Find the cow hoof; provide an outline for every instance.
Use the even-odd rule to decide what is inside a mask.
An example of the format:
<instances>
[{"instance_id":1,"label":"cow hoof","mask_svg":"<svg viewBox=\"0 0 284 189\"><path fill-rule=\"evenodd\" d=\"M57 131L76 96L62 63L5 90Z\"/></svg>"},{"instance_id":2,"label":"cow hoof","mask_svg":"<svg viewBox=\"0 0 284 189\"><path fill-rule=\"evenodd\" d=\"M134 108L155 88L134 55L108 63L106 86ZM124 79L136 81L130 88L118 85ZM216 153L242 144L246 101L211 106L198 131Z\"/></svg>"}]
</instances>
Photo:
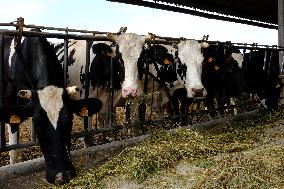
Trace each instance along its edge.
<instances>
[{"instance_id":1,"label":"cow hoof","mask_svg":"<svg viewBox=\"0 0 284 189\"><path fill-rule=\"evenodd\" d=\"M59 185L58 186L68 183L70 181L68 179L64 177L62 173L60 172L61 173L57 173L55 179L55 185Z\"/></svg>"}]
</instances>

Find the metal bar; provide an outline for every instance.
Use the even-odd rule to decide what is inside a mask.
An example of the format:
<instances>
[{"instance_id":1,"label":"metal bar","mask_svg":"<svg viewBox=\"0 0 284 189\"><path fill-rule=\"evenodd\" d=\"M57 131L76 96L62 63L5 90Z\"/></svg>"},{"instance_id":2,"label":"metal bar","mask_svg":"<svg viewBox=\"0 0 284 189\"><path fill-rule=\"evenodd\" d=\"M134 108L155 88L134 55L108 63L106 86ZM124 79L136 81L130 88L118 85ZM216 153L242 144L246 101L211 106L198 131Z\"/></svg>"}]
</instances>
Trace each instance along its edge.
<instances>
[{"instance_id":1,"label":"metal bar","mask_svg":"<svg viewBox=\"0 0 284 189\"><path fill-rule=\"evenodd\" d=\"M84 95L85 100L87 100L89 96L89 90L90 84L89 75L90 59L90 55L91 41L87 40L86 43L86 57L85 72L85 97Z\"/></svg>"},{"instance_id":2,"label":"metal bar","mask_svg":"<svg viewBox=\"0 0 284 189\"><path fill-rule=\"evenodd\" d=\"M44 29L49 30L62 31L66 31L66 28L49 27L43 26L39 26L31 24L29 25L24 24L23 26L26 28L34 28L44 30ZM109 32L103 32L91 30L82 30L72 29L68 29L68 32L86 33L99 34L106 34ZM19 25L17 24L12 22L10 23L0 23L0 26L3 26L16 27Z\"/></svg>"},{"instance_id":3,"label":"metal bar","mask_svg":"<svg viewBox=\"0 0 284 189\"><path fill-rule=\"evenodd\" d=\"M0 108L3 108L4 102L4 35L0 35ZM5 123L1 121L0 122L0 149L4 148L6 146L5 135Z\"/></svg>"},{"instance_id":4,"label":"metal bar","mask_svg":"<svg viewBox=\"0 0 284 189\"><path fill-rule=\"evenodd\" d=\"M63 65L64 75L64 87L66 88L68 85L67 79L68 69L68 52L69 54L68 49L68 39L64 39L64 61Z\"/></svg>"},{"instance_id":5,"label":"metal bar","mask_svg":"<svg viewBox=\"0 0 284 189\"><path fill-rule=\"evenodd\" d=\"M83 35L72 34L54 33L43 32L29 31L23 31L23 36L26 37L45 37L49 38L68 39L84 40L105 41L111 41L106 37L108 36L103 36ZM257 47L254 47L255 44L239 43L232 43L230 44L239 47L237 48L244 49L268 49L273 48L278 50L279 51L284 51L284 45L282 46L270 45L272 46L264 45L257 45ZM155 43L158 44L167 44L171 45L173 43L177 43L179 42L181 38L177 38L165 37L157 36L157 39L155 39ZM12 30L0 29L0 33L7 35L17 36L19 32ZM218 46L228 45L226 42L214 41L207 41L210 45L214 46ZM200 42L203 40L196 40ZM185 39L187 38L182 38Z\"/></svg>"},{"instance_id":6,"label":"metal bar","mask_svg":"<svg viewBox=\"0 0 284 189\"><path fill-rule=\"evenodd\" d=\"M85 73L85 79L84 83L85 89L85 94L84 99L87 100L89 96L89 90L90 84L89 75L90 59L90 55L91 41L87 40L86 41L86 52L85 57L86 55ZM84 117L84 131L86 131L90 130L91 125L89 125L89 117L87 116L88 117ZM91 140L90 136L85 136L84 138L85 146L91 146Z\"/></svg>"},{"instance_id":7,"label":"metal bar","mask_svg":"<svg viewBox=\"0 0 284 189\"><path fill-rule=\"evenodd\" d=\"M284 17L283 19L284 13L284 0L278 0L278 45L280 46L284 46ZM280 51L279 54L280 73L283 73L283 51Z\"/></svg>"},{"instance_id":8,"label":"metal bar","mask_svg":"<svg viewBox=\"0 0 284 189\"><path fill-rule=\"evenodd\" d=\"M111 57L110 67L111 71L110 78L110 99L109 114L109 126L113 127L111 126L113 126L114 116L113 117L114 113L114 109L113 102L114 94L113 79L113 60Z\"/></svg>"},{"instance_id":9,"label":"metal bar","mask_svg":"<svg viewBox=\"0 0 284 189\"><path fill-rule=\"evenodd\" d=\"M19 144L9 145L2 149L0 149L0 152L14 150L18 149L31 147L34 146L38 146L39 144L38 142L28 141L30 142L26 142Z\"/></svg>"},{"instance_id":10,"label":"metal bar","mask_svg":"<svg viewBox=\"0 0 284 189\"><path fill-rule=\"evenodd\" d=\"M109 39L105 36L84 35L71 34L55 33L42 32L30 31L23 31L23 36L26 37L45 37L50 38L67 39L71 39L84 40L88 40L105 41L109 41ZM18 34L18 32L13 30L1 29L0 28L0 33L8 35L17 36Z\"/></svg>"}]
</instances>

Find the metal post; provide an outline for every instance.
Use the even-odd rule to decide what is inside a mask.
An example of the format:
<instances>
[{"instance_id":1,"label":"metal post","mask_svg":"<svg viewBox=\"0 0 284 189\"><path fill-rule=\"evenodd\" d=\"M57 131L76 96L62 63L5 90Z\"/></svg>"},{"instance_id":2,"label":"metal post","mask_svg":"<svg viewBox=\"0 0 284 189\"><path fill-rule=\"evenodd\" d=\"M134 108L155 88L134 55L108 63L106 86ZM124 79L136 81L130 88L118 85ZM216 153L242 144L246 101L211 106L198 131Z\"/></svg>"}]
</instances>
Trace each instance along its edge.
<instances>
[{"instance_id":1,"label":"metal post","mask_svg":"<svg viewBox=\"0 0 284 189\"><path fill-rule=\"evenodd\" d=\"M85 94L84 99L87 100L88 100L89 94L89 89L90 85L89 74L90 58L90 53L91 41L87 40L86 41L86 56L85 73ZM90 126L89 121L89 117L87 116L88 117L84 117L84 130L89 130ZM91 143L90 136L85 136L84 138L85 146L91 146Z\"/></svg>"},{"instance_id":2,"label":"metal post","mask_svg":"<svg viewBox=\"0 0 284 189\"><path fill-rule=\"evenodd\" d=\"M284 17L283 19L284 13L284 0L278 0L278 45L283 47L284 45ZM280 70L280 74L283 74L283 51L279 51L279 60ZM280 104L284 104L284 96L283 89L280 96ZM282 84L284 79L283 75L279 75L282 81Z\"/></svg>"},{"instance_id":3,"label":"metal post","mask_svg":"<svg viewBox=\"0 0 284 189\"><path fill-rule=\"evenodd\" d=\"M109 111L109 123L108 123L110 127L113 127L113 123L114 117L113 118L114 113L113 100L114 95L113 80L113 60L111 57L110 67L111 71L110 78L110 96Z\"/></svg>"},{"instance_id":4,"label":"metal post","mask_svg":"<svg viewBox=\"0 0 284 189\"><path fill-rule=\"evenodd\" d=\"M4 37L1 33L0 38L0 108L2 108L4 103ZM4 122L0 122L0 149L5 147L6 146L5 137L5 124Z\"/></svg>"},{"instance_id":5,"label":"metal post","mask_svg":"<svg viewBox=\"0 0 284 189\"><path fill-rule=\"evenodd\" d=\"M139 112L140 124L140 128L143 134L144 132L144 128L146 112L146 98L147 97L143 98L143 102L139 105ZM149 63L147 55L147 52L146 54L146 60L145 64L146 63L145 73L144 86L144 90L143 88L144 95L147 95L148 91L147 88L148 90L148 85L149 77L148 79L149 71Z\"/></svg>"},{"instance_id":6,"label":"metal post","mask_svg":"<svg viewBox=\"0 0 284 189\"><path fill-rule=\"evenodd\" d=\"M64 39L64 61L63 65L64 75L64 88L66 88L68 84L67 81L68 65L68 39Z\"/></svg>"},{"instance_id":7,"label":"metal post","mask_svg":"<svg viewBox=\"0 0 284 189\"><path fill-rule=\"evenodd\" d=\"M278 0L278 46L279 46L283 47L284 45L284 17L283 19L284 13L284 0ZM283 66L283 51L279 51L279 62L281 70L282 72Z\"/></svg>"}]
</instances>

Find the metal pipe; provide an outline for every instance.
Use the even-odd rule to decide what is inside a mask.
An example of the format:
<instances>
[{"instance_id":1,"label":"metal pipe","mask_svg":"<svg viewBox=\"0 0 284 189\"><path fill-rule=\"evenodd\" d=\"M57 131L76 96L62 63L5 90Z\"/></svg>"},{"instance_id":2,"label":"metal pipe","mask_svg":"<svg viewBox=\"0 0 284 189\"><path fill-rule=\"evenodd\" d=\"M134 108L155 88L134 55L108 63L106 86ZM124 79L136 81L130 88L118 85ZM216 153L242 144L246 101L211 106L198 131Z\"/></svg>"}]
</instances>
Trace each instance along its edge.
<instances>
[{"instance_id":1,"label":"metal pipe","mask_svg":"<svg viewBox=\"0 0 284 189\"><path fill-rule=\"evenodd\" d=\"M85 73L85 79L84 83L85 89L85 93L84 100L87 102L89 95L89 90L90 84L89 75L90 59L90 55L91 41L87 40L86 43L86 56ZM91 125L89 123L89 117L87 116L85 117L84 118L84 131L86 131L90 130ZM87 137L84 137L85 146L91 146L91 140L90 136L85 136Z\"/></svg>"},{"instance_id":2,"label":"metal pipe","mask_svg":"<svg viewBox=\"0 0 284 189\"><path fill-rule=\"evenodd\" d=\"M49 27L43 26L39 26L31 24L29 25L24 24L23 26L26 28L32 28L44 30L44 29L49 30L62 31L66 31L66 28ZM104 32L89 30L91 31L87 30L82 30L72 29L68 29L68 32L86 33L99 34L106 34L109 32ZM17 24L12 22L10 23L0 23L0 26L3 26L16 27L19 25Z\"/></svg>"},{"instance_id":3,"label":"metal pipe","mask_svg":"<svg viewBox=\"0 0 284 189\"><path fill-rule=\"evenodd\" d=\"M110 78L110 84L109 82L110 88L110 97L109 112L109 126L111 126L112 128L113 124L114 116L113 117L114 113L114 109L113 102L114 94L113 79L113 60L111 57L110 67L111 71Z\"/></svg>"},{"instance_id":4,"label":"metal pipe","mask_svg":"<svg viewBox=\"0 0 284 189\"><path fill-rule=\"evenodd\" d=\"M4 35L0 35L0 108L3 108L4 102ZM1 121L0 122L0 149L4 148L6 146L5 135L5 123Z\"/></svg>"},{"instance_id":5,"label":"metal pipe","mask_svg":"<svg viewBox=\"0 0 284 189\"><path fill-rule=\"evenodd\" d=\"M88 40L105 41L110 41L106 36L102 36L84 35L71 34L57 33L40 32L32 31L23 31L23 36L26 37L45 37L50 38L67 39L71 39L84 40ZM18 32L13 30L1 29L0 28L0 33L8 35L17 36L18 34Z\"/></svg>"},{"instance_id":6,"label":"metal pipe","mask_svg":"<svg viewBox=\"0 0 284 189\"><path fill-rule=\"evenodd\" d=\"M66 88L68 83L67 81L68 69L68 39L64 39L64 61L63 65L64 77L64 88Z\"/></svg>"},{"instance_id":7,"label":"metal pipe","mask_svg":"<svg viewBox=\"0 0 284 189\"><path fill-rule=\"evenodd\" d=\"M284 0L278 0L278 45L280 46L284 46L284 17L283 19L284 13ZM279 54L280 73L284 72L283 71L283 51L280 51Z\"/></svg>"}]
</instances>

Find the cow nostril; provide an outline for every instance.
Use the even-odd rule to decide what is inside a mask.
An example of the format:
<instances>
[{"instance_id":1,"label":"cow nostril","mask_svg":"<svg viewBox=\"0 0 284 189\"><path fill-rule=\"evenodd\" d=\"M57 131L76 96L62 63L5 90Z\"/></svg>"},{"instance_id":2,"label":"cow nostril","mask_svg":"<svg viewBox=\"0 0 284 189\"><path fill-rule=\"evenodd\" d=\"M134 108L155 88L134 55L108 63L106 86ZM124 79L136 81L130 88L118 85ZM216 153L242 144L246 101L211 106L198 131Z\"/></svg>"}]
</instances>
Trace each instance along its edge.
<instances>
[{"instance_id":1,"label":"cow nostril","mask_svg":"<svg viewBox=\"0 0 284 189\"><path fill-rule=\"evenodd\" d=\"M79 87L77 87L76 86L75 91L79 91Z\"/></svg>"},{"instance_id":2,"label":"cow nostril","mask_svg":"<svg viewBox=\"0 0 284 189\"><path fill-rule=\"evenodd\" d=\"M19 95L22 96L23 96L27 93L24 91L19 91Z\"/></svg>"},{"instance_id":3,"label":"cow nostril","mask_svg":"<svg viewBox=\"0 0 284 189\"><path fill-rule=\"evenodd\" d=\"M192 88L192 91L195 92L197 90L194 88Z\"/></svg>"}]
</instances>

